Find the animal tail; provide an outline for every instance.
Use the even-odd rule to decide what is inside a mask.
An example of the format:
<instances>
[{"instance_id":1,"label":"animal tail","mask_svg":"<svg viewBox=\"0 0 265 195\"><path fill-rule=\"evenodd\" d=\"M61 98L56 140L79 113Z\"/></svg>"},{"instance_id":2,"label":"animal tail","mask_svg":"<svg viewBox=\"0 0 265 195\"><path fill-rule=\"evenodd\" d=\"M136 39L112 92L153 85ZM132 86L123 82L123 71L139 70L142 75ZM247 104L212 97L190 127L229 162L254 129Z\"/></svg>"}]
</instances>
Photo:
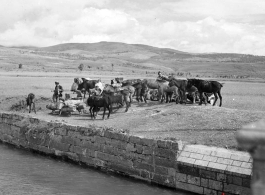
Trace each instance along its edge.
<instances>
[{"instance_id":1,"label":"animal tail","mask_svg":"<svg viewBox=\"0 0 265 195\"><path fill-rule=\"evenodd\" d=\"M225 83L220 83L221 85L222 88Z\"/></svg>"}]
</instances>

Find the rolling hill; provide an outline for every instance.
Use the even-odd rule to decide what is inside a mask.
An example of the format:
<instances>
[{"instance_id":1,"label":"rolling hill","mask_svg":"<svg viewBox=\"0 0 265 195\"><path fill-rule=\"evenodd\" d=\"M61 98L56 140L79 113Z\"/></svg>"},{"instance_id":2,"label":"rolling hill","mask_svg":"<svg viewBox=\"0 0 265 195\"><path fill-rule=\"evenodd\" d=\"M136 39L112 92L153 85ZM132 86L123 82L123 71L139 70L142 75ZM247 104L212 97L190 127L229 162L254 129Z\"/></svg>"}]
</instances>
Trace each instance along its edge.
<instances>
[{"instance_id":1,"label":"rolling hill","mask_svg":"<svg viewBox=\"0 0 265 195\"><path fill-rule=\"evenodd\" d=\"M114 42L101 42L97 43L68 43L56 45L48 47L14 47L10 48L6 47L1 47L0 59L5 70L22 62L28 70L37 71L43 70L48 71L67 71L76 70L79 64L84 64L84 71L93 71L110 72L118 74L155 74L158 70L163 71L167 74L173 73L180 76L203 77L239 78L265 78L265 56L257 56L245 54L221 53L206 53L202 54L196 53L189 53L167 48L160 48L139 44L130 44Z\"/></svg>"}]
</instances>

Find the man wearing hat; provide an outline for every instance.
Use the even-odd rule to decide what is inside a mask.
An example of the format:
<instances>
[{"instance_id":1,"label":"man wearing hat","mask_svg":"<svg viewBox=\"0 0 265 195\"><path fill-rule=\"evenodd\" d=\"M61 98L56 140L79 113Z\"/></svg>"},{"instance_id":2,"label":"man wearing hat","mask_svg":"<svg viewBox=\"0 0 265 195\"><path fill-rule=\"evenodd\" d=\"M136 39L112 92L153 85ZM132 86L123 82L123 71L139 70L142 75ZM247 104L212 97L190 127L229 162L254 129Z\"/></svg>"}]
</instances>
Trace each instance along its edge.
<instances>
[{"instance_id":1,"label":"man wearing hat","mask_svg":"<svg viewBox=\"0 0 265 195\"><path fill-rule=\"evenodd\" d=\"M60 84L59 86L59 82L56 81L55 84L55 88L53 96L53 102L57 102L59 97L60 99L62 96L63 88Z\"/></svg>"}]
</instances>

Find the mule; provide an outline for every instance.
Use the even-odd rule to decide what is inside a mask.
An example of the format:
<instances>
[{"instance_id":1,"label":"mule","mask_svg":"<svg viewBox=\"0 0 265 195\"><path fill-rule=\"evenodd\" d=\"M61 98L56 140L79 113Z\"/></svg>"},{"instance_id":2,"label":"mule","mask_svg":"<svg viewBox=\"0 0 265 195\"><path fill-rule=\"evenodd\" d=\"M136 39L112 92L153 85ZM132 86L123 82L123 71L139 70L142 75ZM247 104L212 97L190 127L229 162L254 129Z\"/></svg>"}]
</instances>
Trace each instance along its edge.
<instances>
[{"instance_id":1,"label":"mule","mask_svg":"<svg viewBox=\"0 0 265 195\"><path fill-rule=\"evenodd\" d=\"M89 90L90 89L96 88L95 87L96 83L98 83L98 80L88 80L84 78L82 78L82 82L78 82L77 84L78 84L77 90L82 91L83 91L84 95L84 99L85 97L86 92L88 92L90 98L91 93L90 95Z\"/></svg>"},{"instance_id":2,"label":"mule","mask_svg":"<svg viewBox=\"0 0 265 195\"><path fill-rule=\"evenodd\" d=\"M126 108L125 112L129 111L128 110L131 105L132 99L132 97L135 91L135 88L131 86L118 87L114 87L111 85L106 84L103 90L103 93L108 93L106 94L113 93L111 94L117 93L121 93L119 94L123 95L123 98L126 104Z\"/></svg>"},{"instance_id":3,"label":"mule","mask_svg":"<svg viewBox=\"0 0 265 195\"><path fill-rule=\"evenodd\" d=\"M187 85L188 81L183 79L176 79L172 77L170 78L169 79L169 85L170 87L174 86L178 87L180 94L181 103L185 103L186 105L187 97L186 98Z\"/></svg>"},{"instance_id":4,"label":"mule","mask_svg":"<svg viewBox=\"0 0 265 195\"><path fill-rule=\"evenodd\" d=\"M179 102L179 93L180 95L179 90L176 86L172 86L170 87L168 86L164 91L166 94L166 103L171 102L172 102L172 98L173 94L175 97L175 101L177 105Z\"/></svg>"},{"instance_id":5,"label":"mule","mask_svg":"<svg viewBox=\"0 0 265 195\"><path fill-rule=\"evenodd\" d=\"M147 103L146 98L147 100L147 94L149 89L148 88L146 84L141 82L137 82L139 83L136 83L132 85L135 89L135 93L137 102L141 101L142 103L144 99L145 103Z\"/></svg>"},{"instance_id":6,"label":"mule","mask_svg":"<svg viewBox=\"0 0 265 195\"><path fill-rule=\"evenodd\" d=\"M158 101L161 100L159 101L163 102L165 98L165 89L167 89L168 85L168 81L158 81L154 79L144 79L143 78L142 83L145 85L150 89L158 89Z\"/></svg>"},{"instance_id":7,"label":"mule","mask_svg":"<svg viewBox=\"0 0 265 195\"><path fill-rule=\"evenodd\" d=\"M223 86L222 84L217 81L210 81L199 79L188 79L188 86L194 86L198 89L200 97L200 101L199 105L203 104L202 103L203 95L203 93L213 93L215 98L214 103L213 101L213 105L214 107L217 101L219 95L220 101L219 107L223 106L222 105L222 102L221 89ZM207 104L205 100L205 105ZM217 95L218 93L218 97Z\"/></svg>"},{"instance_id":8,"label":"mule","mask_svg":"<svg viewBox=\"0 0 265 195\"><path fill-rule=\"evenodd\" d=\"M105 117L105 113L107 108L109 112L108 114L108 118L110 117L111 109L111 104L109 98L110 97L102 96L92 96L87 99L87 106L90 106L90 108L89 110L91 115L91 119L96 119L98 113L101 107L105 108L104 109L103 116L102 120L103 119L104 121ZM96 116L95 114L96 111Z\"/></svg>"},{"instance_id":9,"label":"mule","mask_svg":"<svg viewBox=\"0 0 265 195\"><path fill-rule=\"evenodd\" d=\"M29 109L29 113L31 113L32 109L35 113L36 115L35 102L35 95L33 93L29 93L26 99L27 106Z\"/></svg>"},{"instance_id":10,"label":"mule","mask_svg":"<svg viewBox=\"0 0 265 195\"><path fill-rule=\"evenodd\" d=\"M120 83L122 83L122 87L126 86L130 86L136 83L142 82L141 81L141 79L127 79L129 80L125 80Z\"/></svg>"}]
</instances>

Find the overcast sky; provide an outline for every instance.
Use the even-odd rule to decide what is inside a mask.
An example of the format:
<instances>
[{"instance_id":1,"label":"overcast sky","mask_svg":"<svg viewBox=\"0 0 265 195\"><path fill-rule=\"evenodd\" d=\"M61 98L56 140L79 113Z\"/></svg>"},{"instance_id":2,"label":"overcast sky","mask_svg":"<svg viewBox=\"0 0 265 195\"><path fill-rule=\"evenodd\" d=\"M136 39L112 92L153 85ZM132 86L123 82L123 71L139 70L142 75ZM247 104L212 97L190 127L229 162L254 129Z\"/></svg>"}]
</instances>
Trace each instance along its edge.
<instances>
[{"instance_id":1,"label":"overcast sky","mask_svg":"<svg viewBox=\"0 0 265 195\"><path fill-rule=\"evenodd\" d=\"M63 43L91 43L103 41L120 42L135 44L145 44L153 46L171 48L182 51L200 53L211 52L234 53L242 53L260 55L265 55L265 0L73 0L1 0L0 5L0 45L9 46L19 45L34 46L48 46Z\"/></svg>"}]
</instances>

